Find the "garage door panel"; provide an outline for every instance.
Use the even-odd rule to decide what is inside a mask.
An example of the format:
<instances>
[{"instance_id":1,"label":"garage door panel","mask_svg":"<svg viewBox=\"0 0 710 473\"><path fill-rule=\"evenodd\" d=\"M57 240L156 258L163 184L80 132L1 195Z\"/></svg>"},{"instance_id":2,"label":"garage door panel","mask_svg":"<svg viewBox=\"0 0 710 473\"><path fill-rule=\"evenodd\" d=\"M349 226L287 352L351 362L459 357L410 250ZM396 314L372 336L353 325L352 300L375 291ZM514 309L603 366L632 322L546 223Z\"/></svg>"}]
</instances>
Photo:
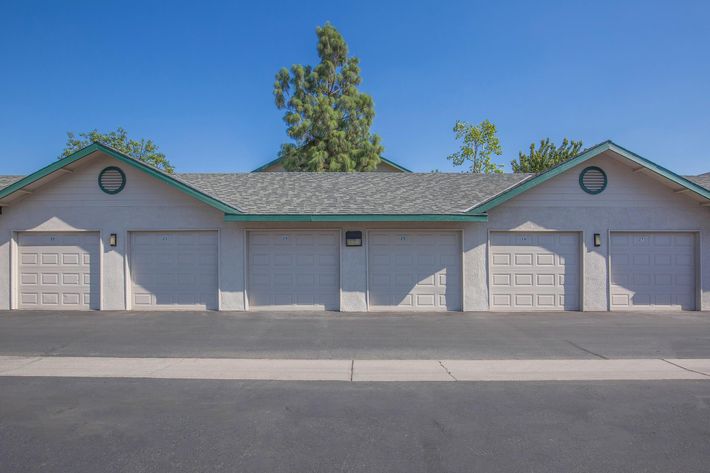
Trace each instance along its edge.
<instances>
[{"instance_id":1,"label":"garage door panel","mask_svg":"<svg viewBox=\"0 0 710 473\"><path fill-rule=\"evenodd\" d=\"M564 280L564 275L557 275L550 273L544 273L542 274L537 274L535 278L535 285L539 287L545 287L549 286L553 287L556 285L556 281L560 281ZM534 283L531 279L531 285Z\"/></svg>"},{"instance_id":2,"label":"garage door panel","mask_svg":"<svg viewBox=\"0 0 710 473\"><path fill-rule=\"evenodd\" d=\"M612 306L619 307L626 307L630 305L630 296L627 294L620 294L616 293L618 294L612 294L611 299Z\"/></svg>"},{"instance_id":3,"label":"garage door panel","mask_svg":"<svg viewBox=\"0 0 710 473\"><path fill-rule=\"evenodd\" d=\"M495 293L491 295L491 304L493 307L506 308L512 308L512 299L513 295L510 293Z\"/></svg>"},{"instance_id":4,"label":"garage door panel","mask_svg":"<svg viewBox=\"0 0 710 473\"><path fill-rule=\"evenodd\" d=\"M338 266L338 254L317 254L316 258L318 266L326 268L332 268Z\"/></svg>"},{"instance_id":5,"label":"garage door panel","mask_svg":"<svg viewBox=\"0 0 710 473\"><path fill-rule=\"evenodd\" d=\"M335 293L339 292L339 276L332 277L334 275L322 273L318 275L318 288L323 292L329 294L333 294L337 297L338 295Z\"/></svg>"},{"instance_id":6,"label":"garage door panel","mask_svg":"<svg viewBox=\"0 0 710 473\"><path fill-rule=\"evenodd\" d=\"M368 234L368 272L369 310L461 310L461 261L460 236L459 232L443 231L373 231Z\"/></svg>"},{"instance_id":7,"label":"garage door panel","mask_svg":"<svg viewBox=\"0 0 710 473\"><path fill-rule=\"evenodd\" d=\"M691 233L663 232L612 232L610 252L611 256L611 310L694 310L696 306L695 234Z\"/></svg>"},{"instance_id":8,"label":"garage door panel","mask_svg":"<svg viewBox=\"0 0 710 473\"><path fill-rule=\"evenodd\" d=\"M528 308L532 309L534 306L533 302L534 300L534 294L514 294L515 307L524 308Z\"/></svg>"},{"instance_id":9,"label":"garage door panel","mask_svg":"<svg viewBox=\"0 0 710 473\"><path fill-rule=\"evenodd\" d=\"M41 298L42 304L47 305L58 305L59 303L60 297L60 293L44 292L41 294Z\"/></svg>"},{"instance_id":10,"label":"garage door panel","mask_svg":"<svg viewBox=\"0 0 710 473\"><path fill-rule=\"evenodd\" d=\"M144 310L201 310L218 308L218 266L217 247L218 235L216 231L174 231L154 232L132 232L131 237L131 254L132 304L134 308Z\"/></svg>"},{"instance_id":11,"label":"garage door panel","mask_svg":"<svg viewBox=\"0 0 710 473\"><path fill-rule=\"evenodd\" d=\"M337 310L339 306L339 232L331 231L250 231L249 235L248 264L248 294L250 308L257 310Z\"/></svg>"},{"instance_id":12,"label":"garage door panel","mask_svg":"<svg viewBox=\"0 0 710 473\"><path fill-rule=\"evenodd\" d=\"M422 307L428 307L432 308L436 306L435 302L436 298L435 294L416 294L416 302L417 306Z\"/></svg>"},{"instance_id":13,"label":"garage door panel","mask_svg":"<svg viewBox=\"0 0 710 473\"><path fill-rule=\"evenodd\" d=\"M558 296L562 301L564 296L559 296L555 294L546 294L542 293L542 294L539 293L536 295L537 299L537 306L542 307L546 307L551 309L555 307L558 303Z\"/></svg>"},{"instance_id":14,"label":"garage door panel","mask_svg":"<svg viewBox=\"0 0 710 473\"><path fill-rule=\"evenodd\" d=\"M490 301L492 309L509 311L558 310L577 310L579 306L579 235L571 232L492 232L490 236Z\"/></svg>"},{"instance_id":15,"label":"garage door panel","mask_svg":"<svg viewBox=\"0 0 710 473\"><path fill-rule=\"evenodd\" d=\"M98 233L93 232L79 233L75 232L57 233L21 233L18 238L19 266L19 281L18 300L20 309L46 309L79 310L98 309L99 272L98 263L99 240Z\"/></svg>"},{"instance_id":16,"label":"garage door panel","mask_svg":"<svg viewBox=\"0 0 710 473\"><path fill-rule=\"evenodd\" d=\"M84 299L82 294L78 293L69 293L65 292L61 294L62 300L62 304L66 305L70 305L77 306L82 305Z\"/></svg>"}]
</instances>

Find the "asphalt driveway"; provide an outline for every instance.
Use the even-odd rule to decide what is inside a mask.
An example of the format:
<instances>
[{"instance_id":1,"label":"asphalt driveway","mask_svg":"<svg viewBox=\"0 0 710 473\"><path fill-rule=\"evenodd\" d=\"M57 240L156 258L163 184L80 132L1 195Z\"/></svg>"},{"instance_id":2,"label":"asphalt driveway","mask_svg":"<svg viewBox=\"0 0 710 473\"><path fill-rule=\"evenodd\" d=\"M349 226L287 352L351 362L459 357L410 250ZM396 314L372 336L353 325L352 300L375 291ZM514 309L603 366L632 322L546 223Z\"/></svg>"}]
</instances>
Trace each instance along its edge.
<instances>
[{"instance_id":1,"label":"asphalt driveway","mask_svg":"<svg viewBox=\"0 0 710 473\"><path fill-rule=\"evenodd\" d=\"M382 359L588 359L619 358L710 358L710 313L689 312L679 313L532 313L368 314L323 313L133 312L52 313L48 312L0 312L0 355L259 358Z\"/></svg>"}]
</instances>

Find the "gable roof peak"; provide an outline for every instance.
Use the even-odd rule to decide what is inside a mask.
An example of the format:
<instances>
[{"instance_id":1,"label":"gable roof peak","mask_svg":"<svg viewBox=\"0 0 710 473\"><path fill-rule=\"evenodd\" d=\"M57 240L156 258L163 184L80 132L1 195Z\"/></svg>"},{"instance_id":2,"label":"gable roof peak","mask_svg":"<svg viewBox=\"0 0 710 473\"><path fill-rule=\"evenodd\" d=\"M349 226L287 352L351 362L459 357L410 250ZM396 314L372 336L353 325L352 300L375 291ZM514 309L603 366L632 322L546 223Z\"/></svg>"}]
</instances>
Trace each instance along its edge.
<instances>
[{"instance_id":1,"label":"gable roof peak","mask_svg":"<svg viewBox=\"0 0 710 473\"><path fill-rule=\"evenodd\" d=\"M163 171L102 143L94 142L85 147L40 169L33 173L24 177L0 190L0 200L46 177L55 172L96 152L100 152L149 174L156 178L206 204L226 213L241 213L241 209L223 202L199 190L177 178Z\"/></svg>"},{"instance_id":2,"label":"gable roof peak","mask_svg":"<svg viewBox=\"0 0 710 473\"><path fill-rule=\"evenodd\" d=\"M659 175L680 186L685 188L706 199L710 200L710 191L701 185L675 173L619 145L609 139L582 151L576 156L547 170L519 183L484 202L477 204L465 211L472 214L481 214L542 183L588 160L598 156L607 151L611 151Z\"/></svg>"}]
</instances>

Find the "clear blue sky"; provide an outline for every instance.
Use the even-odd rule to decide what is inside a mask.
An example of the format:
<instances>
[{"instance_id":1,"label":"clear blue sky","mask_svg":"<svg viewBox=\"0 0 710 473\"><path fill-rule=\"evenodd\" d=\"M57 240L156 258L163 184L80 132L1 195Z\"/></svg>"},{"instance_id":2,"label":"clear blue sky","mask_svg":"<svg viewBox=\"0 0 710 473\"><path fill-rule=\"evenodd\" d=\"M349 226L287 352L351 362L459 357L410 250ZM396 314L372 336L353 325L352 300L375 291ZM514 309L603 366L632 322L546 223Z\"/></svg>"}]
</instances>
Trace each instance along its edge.
<instances>
[{"instance_id":1,"label":"clear blue sky","mask_svg":"<svg viewBox=\"0 0 710 473\"><path fill-rule=\"evenodd\" d=\"M123 125L134 137L152 137L180 171L248 171L274 158L281 142L286 140L284 125L271 97L274 74L281 66L315 62L315 27L329 20L344 34L352 53L362 59L363 89L374 97L376 109L375 131L382 136L386 157L416 171L453 170L445 157L457 148L451 129L456 119L477 122L487 117L498 126L504 152L500 162L507 163L532 142L548 136L556 141L567 135L590 145L608 138L678 173L695 174L710 170L710 2L596 1L571 2L413 1L241 2L3 1L0 14L0 174L26 174L52 161L63 148L66 131L107 130Z\"/></svg>"}]
</instances>

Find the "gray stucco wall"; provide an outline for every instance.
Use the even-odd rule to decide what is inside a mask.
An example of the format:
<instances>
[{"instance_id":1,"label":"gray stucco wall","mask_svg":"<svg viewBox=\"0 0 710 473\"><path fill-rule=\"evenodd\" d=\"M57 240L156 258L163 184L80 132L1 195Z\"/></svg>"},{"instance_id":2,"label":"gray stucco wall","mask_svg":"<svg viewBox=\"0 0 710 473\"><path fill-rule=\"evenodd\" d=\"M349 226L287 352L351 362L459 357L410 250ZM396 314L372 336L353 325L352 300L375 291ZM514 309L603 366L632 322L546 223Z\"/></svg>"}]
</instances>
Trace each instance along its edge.
<instances>
[{"instance_id":1,"label":"gray stucco wall","mask_svg":"<svg viewBox=\"0 0 710 473\"><path fill-rule=\"evenodd\" d=\"M639 166L630 166L608 155L601 155L489 211L489 221L484 225L486 232L498 230L562 230L582 232L582 247L582 311L604 311L609 309L609 274L607 260L609 249L608 235L610 231L699 231L700 247L699 269L700 307L704 311L710 309L710 243L710 209L701 207L698 202L681 193L677 193L647 174L633 171ZM600 195L589 195L579 187L579 173L588 166L600 166L608 176L608 186ZM486 310L488 303L479 296L487 291L487 278L470 278L465 310ZM601 233L602 243L597 249L593 245L593 233ZM478 243L482 245L483 235L478 235ZM480 262L480 252L476 252L476 260Z\"/></svg>"},{"instance_id":2,"label":"gray stucco wall","mask_svg":"<svg viewBox=\"0 0 710 473\"><path fill-rule=\"evenodd\" d=\"M110 196L99 190L96 179L100 170L117 162L106 156L89 157L74 173L61 176L33 193L5 207L0 218L0 269L0 309L11 308L12 240L16 231L99 231L103 241L101 307L106 310L126 309L126 243L129 231L148 230L219 230L220 310L245 310L245 233L247 229L309 229L322 228L363 231L381 229L463 230L463 310L468 311L488 311L488 280L487 261L489 232L499 230L561 230L581 232L583 239L583 310L608 310L608 232L616 230L691 230L700 232L701 308L710 311L710 250L710 209L700 207L698 203L641 173L634 173L631 167L607 156L602 156L555 178L492 210L487 223L266 223L224 223L222 213L129 166L121 166L127 176L127 187L118 195ZM367 247L346 248L341 237L341 311L367 311ZM594 196L584 193L578 186L579 170L589 165L598 165L607 172L609 184L604 193ZM107 242L109 233L119 234L118 246L111 248ZM594 248L591 240L594 233L602 234L602 247Z\"/></svg>"},{"instance_id":3,"label":"gray stucco wall","mask_svg":"<svg viewBox=\"0 0 710 473\"><path fill-rule=\"evenodd\" d=\"M4 268L0 273L0 309L11 308L11 275L16 272L10 260L13 235L23 231L98 231L104 244L101 258L101 307L105 310L121 310L126 308L126 290L125 263L128 232L144 230L218 230L220 235L220 307L224 310L243 310L244 304L242 257L243 253L243 233L233 225L223 223L223 213L206 205L130 166L119 165L126 175L126 187L118 195L109 195L101 191L97 183L98 173L108 165L118 165L115 159L102 155L88 157L73 173L60 176L37 190L4 208L0 220L0 268ZM110 233L118 234L118 244L115 248L107 245Z\"/></svg>"}]
</instances>

